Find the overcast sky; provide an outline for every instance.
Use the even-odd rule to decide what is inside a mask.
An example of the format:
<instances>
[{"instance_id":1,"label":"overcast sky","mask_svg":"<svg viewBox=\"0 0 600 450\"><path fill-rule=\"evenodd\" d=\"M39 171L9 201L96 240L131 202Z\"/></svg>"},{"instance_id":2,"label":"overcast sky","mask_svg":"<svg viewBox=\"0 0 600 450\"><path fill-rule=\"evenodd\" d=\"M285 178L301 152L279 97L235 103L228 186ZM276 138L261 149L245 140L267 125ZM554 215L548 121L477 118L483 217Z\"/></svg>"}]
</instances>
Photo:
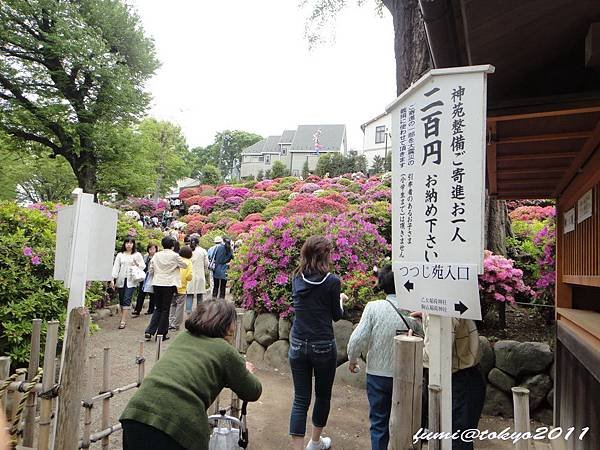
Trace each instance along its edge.
<instances>
[{"instance_id":1,"label":"overcast sky","mask_svg":"<svg viewBox=\"0 0 600 450\"><path fill-rule=\"evenodd\" d=\"M348 125L348 148L362 150L362 132L359 125L380 113L395 97L395 69L392 20L386 10L384 18L377 16L372 0L360 9L353 0L336 21L335 42L310 50L303 33L307 12L298 9L298 0L293 0L129 0L141 17L146 32L155 39L158 56L162 65L147 85L154 98L150 114L156 118L173 121L181 126L190 146L204 146L211 143L216 132L225 129L238 129L257 133L264 136L280 134L285 129L294 128L300 124L321 124L342 123Z\"/></svg>"}]
</instances>

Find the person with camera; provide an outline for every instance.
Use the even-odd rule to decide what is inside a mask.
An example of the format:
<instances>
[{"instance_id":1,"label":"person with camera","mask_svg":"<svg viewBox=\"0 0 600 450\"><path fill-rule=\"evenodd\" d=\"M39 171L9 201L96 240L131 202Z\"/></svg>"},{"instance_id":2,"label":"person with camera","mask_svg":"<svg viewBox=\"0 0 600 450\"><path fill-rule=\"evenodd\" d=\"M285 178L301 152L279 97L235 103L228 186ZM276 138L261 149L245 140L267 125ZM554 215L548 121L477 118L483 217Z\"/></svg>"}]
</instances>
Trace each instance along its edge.
<instances>
[{"instance_id":1,"label":"person with camera","mask_svg":"<svg viewBox=\"0 0 600 450\"><path fill-rule=\"evenodd\" d=\"M410 313L403 309L401 299L396 297L395 291L394 276L391 265L387 265L378 271L378 289L386 293L386 299L368 302L358 325L351 335L348 345L349 371L356 373L359 369L357 361L360 356L366 357L366 373L367 395L369 403L369 411L371 443L372 450L387 450L389 440L389 423L391 411L394 367L394 336L406 333L422 334L422 329L416 320L410 317Z\"/></svg>"},{"instance_id":2,"label":"person with camera","mask_svg":"<svg viewBox=\"0 0 600 450\"><path fill-rule=\"evenodd\" d=\"M119 303L121 311L121 317L119 329L125 329L128 316L128 312L131 308L131 302L134 292L141 281L145 278L145 274L144 270L146 265L142 256L136 249L136 242L133 237L129 236L123 240L120 252L116 255L112 271L111 289L117 287L119 295Z\"/></svg>"},{"instance_id":3,"label":"person with camera","mask_svg":"<svg viewBox=\"0 0 600 450\"><path fill-rule=\"evenodd\" d=\"M300 264L294 273L292 284L292 298L295 316L290 335L289 359L294 387L294 398L291 412L289 433L292 437L292 443L295 450L303 449L308 408L311 402L313 374L315 389L315 401L312 414L312 434L306 450L325 450L331 448L331 438L320 436L329 416L331 395L337 364L337 351L332 322L340 320L343 314L342 304L341 283L339 277L330 272L332 246L329 240L322 236L310 236L301 248Z\"/></svg>"}]
</instances>

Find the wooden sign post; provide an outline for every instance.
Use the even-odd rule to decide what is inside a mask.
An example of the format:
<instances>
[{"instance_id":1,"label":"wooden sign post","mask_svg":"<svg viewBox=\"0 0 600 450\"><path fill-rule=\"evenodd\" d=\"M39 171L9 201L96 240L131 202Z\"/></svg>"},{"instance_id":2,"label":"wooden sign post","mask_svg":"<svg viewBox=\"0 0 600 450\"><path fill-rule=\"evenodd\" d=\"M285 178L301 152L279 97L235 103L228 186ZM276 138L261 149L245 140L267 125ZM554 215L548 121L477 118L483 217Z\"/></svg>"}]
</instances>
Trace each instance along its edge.
<instances>
[{"instance_id":1,"label":"wooden sign post","mask_svg":"<svg viewBox=\"0 0 600 450\"><path fill-rule=\"evenodd\" d=\"M441 388L439 399L439 430L432 430L452 434L452 318L481 319L478 285L478 275L483 270L483 255L485 195L485 181L486 74L494 71L491 65L432 70L408 88L386 109L392 117L392 260L397 295L408 309L429 314L428 338L429 384ZM441 449L451 449L452 439L441 441Z\"/></svg>"}]
</instances>

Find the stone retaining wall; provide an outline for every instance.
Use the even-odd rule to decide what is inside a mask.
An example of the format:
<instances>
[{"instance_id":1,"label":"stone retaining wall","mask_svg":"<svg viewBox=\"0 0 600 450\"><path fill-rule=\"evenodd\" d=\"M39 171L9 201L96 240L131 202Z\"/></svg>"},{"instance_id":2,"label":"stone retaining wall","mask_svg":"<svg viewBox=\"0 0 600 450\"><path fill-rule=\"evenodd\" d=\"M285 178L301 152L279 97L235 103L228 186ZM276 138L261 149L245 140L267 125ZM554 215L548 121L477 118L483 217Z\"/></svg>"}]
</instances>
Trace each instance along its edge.
<instances>
[{"instance_id":1,"label":"stone retaining wall","mask_svg":"<svg viewBox=\"0 0 600 450\"><path fill-rule=\"evenodd\" d=\"M513 418L512 387L519 386L528 388L530 392L530 411L531 417L543 423L552 424L554 364L554 355L547 344L528 342L523 343L508 340L496 342L493 347L485 337L480 337L481 369L487 381L485 404L483 414ZM292 322L270 313L257 314L253 311L246 311L243 320L243 328L246 333L246 358L257 365L266 365L278 370L289 371L288 355L289 345L289 336ZM350 373L347 368L347 343L355 325L346 320L341 320L333 324L338 353L336 383L347 384L362 388L366 386L365 362L360 360L361 371L357 374Z\"/></svg>"}]
</instances>

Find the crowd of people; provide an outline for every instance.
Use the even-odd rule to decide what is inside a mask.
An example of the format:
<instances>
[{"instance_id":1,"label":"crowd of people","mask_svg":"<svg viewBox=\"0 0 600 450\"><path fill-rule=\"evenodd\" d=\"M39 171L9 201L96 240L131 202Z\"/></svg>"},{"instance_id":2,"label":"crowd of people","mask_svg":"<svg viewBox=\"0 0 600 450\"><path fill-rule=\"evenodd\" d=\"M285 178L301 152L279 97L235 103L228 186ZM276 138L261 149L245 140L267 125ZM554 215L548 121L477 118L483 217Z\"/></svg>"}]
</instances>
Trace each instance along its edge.
<instances>
[{"instance_id":1,"label":"crowd of people","mask_svg":"<svg viewBox=\"0 0 600 450\"><path fill-rule=\"evenodd\" d=\"M124 450L209 449L210 429L206 411L224 387L231 388L243 401L257 401L263 389L252 364L245 361L230 344L235 332L236 312L233 303L224 299L228 265L234 255L228 238L216 238L213 246L207 252L199 246L197 237L190 237L181 248L175 239L167 235L161 242L162 250L151 244L145 256L136 256L135 240L127 238L115 260L114 282L119 291L120 304L124 310L130 308L132 292L136 289L140 292L134 314L140 314L145 295L149 293L152 318L144 336L149 340L158 333L168 340L168 329L179 329L186 311L185 330L171 345L165 355L153 368L127 406L121 417ZM331 242L323 236L311 236L302 246L299 265L292 275L291 296L295 313L290 335L289 360L294 388L289 430L294 450L325 450L331 448L333 439L322 435L329 417L332 392L337 366L337 350L332 323L342 318L347 297L341 290L341 279L331 272ZM424 336L424 394L427 393L427 371L429 350L428 316L404 310L402 296L396 296L393 271L388 265L378 271L378 286L386 298L368 303L348 343L349 371L358 372L358 357L366 356L367 397L369 406L371 449L378 450L388 449L393 380L393 337L402 333ZM485 397L485 381L478 367L478 334L473 320L453 319L452 431L477 428ZM314 393L310 439L305 447L308 410L313 398ZM473 444L455 439L453 449L473 449ZM127 270L135 266L145 274L143 282ZM427 428L427 399L424 395L422 427ZM213 294L209 297L208 272L212 272ZM127 317L124 311L121 326Z\"/></svg>"},{"instance_id":2,"label":"crowd of people","mask_svg":"<svg viewBox=\"0 0 600 450\"><path fill-rule=\"evenodd\" d=\"M129 236L125 238L113 264L112 277L108 290L118 292L120 311L120 319L119 329L125 329L129 316L140 317L147 297L149 299L146 315L151 315L150 321L145 331L145 339L150 340L157 335L162 335L164 340L169 340L169 330L179 330L184 320L184 316L189 317L194 309L194 302L198 305L210 294L210 288L212 283L212 299L225 298L229 264L235 255L231 240L227 237L214 237L214 244L208 251L200 246L199 235L184 236L181 242L169 233L165 233L160 245L151 242L147 247L144 255L137 249L135 238ZM135 306L132 311L133 296L137 292Z\"/></svg>"}]
</instances>

